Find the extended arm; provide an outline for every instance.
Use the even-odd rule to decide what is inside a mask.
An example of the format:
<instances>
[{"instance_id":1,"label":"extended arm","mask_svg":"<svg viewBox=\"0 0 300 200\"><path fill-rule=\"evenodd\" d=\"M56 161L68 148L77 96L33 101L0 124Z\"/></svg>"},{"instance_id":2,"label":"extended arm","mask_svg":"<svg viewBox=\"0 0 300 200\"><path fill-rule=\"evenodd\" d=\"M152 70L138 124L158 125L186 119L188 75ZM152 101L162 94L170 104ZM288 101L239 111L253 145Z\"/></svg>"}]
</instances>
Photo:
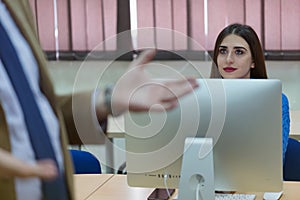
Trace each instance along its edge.
<instances>
[{"instance_id":1,"label":"extended arm","mask_svg":"<svg viewBox=\"0 0 300 200\"><path fill-rule=\"evenodd\" d=\"M169 110L177 106L178 100L181 97L193 91L198 85L195 78L187 78L183 77L180 79L163 81L155 79L151 79L149 75L145 73L144 66L152 59L155 54L155 50L146 50L135 60L130 65L128 69L110 89L100 89L96 91L90 91L75 93L65 103L62 107L62 110L64 114L65 122L68 132L70 132L72 137L77 134L72 134L77 132L80 140L84 143L88 142L95 142L93 138L91 141L88 135L99 135L99 129L97 123L97 120L100 124L102 132L106 132L107 119L108 115L117 116L128 111L142 112L150 110L160 111Z\"/></svg>"},{"instance_id":2,"label":"extended arm","mask_svg":"<svg viewBox=\"0 0 300 200\"><path fill-rule=\"evenodd\" d=\"M151 109L157 111L169 110L177 106L178 100L181 97L191 92L195 88L199 86L194 78L187 78L165 81L155 79L151 79L144 71L144 65L151 61L155 54L155 50L145 50L138 58L138 59L132 62L129 68L124 75L120 77L112 91L110 101L111 105L107 105L105 96L102 91L97 99L96 108L97 116L99 120L106 118L108 114L111 114L117 116L127 111L143 112Z\"/></svg>"}]
</instances>

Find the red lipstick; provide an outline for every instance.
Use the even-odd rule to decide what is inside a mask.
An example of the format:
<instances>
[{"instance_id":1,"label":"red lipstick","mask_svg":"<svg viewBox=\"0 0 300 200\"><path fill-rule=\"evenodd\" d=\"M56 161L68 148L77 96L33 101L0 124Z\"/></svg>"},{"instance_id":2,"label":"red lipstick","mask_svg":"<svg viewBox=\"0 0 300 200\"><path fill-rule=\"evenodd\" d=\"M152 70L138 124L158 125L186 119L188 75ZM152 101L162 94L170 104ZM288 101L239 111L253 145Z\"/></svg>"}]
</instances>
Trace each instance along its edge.
<instances>
[{"instance_id":1,"label":"red lipstick","mask_svg":"<svg viewBox=\"0 0 300 200\"><path fill-rule=\"evenodd\" d=\"M226 72L232 72L238 69L236 68L230 67L226 67L222 69Z\"/></svg>"}]
</instances>

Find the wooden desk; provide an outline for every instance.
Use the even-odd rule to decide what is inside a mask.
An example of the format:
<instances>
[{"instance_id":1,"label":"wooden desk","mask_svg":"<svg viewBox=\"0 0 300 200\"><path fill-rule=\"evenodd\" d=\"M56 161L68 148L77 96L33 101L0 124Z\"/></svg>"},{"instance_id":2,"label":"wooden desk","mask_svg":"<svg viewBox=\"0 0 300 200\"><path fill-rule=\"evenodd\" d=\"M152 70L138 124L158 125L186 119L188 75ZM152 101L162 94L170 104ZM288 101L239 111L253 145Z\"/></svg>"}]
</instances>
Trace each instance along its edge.
<instances>
[{"instance_id":1,"label":"wooden desk","mask_svg":"<svg viewBox=\"0 0 300 200\"><path fill-rule=\"evenodd\" d=\"M280 200L295 200L299 199L299 195L298 191L300 188L300 182L284 182L283 187L283 191L284 191L282 196L281 196ZM263 193L256 193L256 199L259 200L263 200Z\"/></svg>"},{"instance_id":2,"label":"wooden desk","mask_svg":"<svg viewBox=\"0 0 300 200\"><path fill-rule=\"evenodd\" d=\"M121 200L119 199L126 200L147 200L147 198L151 193L153 190L153 188L143 188L129 187L127 184L126 175L114 175L109 181L91 195L87 200L98 200L102 199L107 200Z\"/></svg>"},{"instance_id":3,"label":"wooden desk","mask_svg":"<svg viewBox=\"0 0 300 200\"><path fill-rule=\"evenodd\" d=\"M294 200L299 199L299 192L298 192L300 188L300 182L284 182L283 189L284 192L282 197L281 200Z\"/></svg>"},{"instance_id":4,"label":"wooden desk","mask_svg":"<svg viewBox=\"0 0 300 200\"><path fill-rule=\"evenodd\" d=\"M82 200L86 199L104 184L111 178L115 175L111 174L98 174L100 175L92 174L77 174L79 175L74 175L74 179L75 195L76 200Z\"/></svg>"},{"instance_id":5,"label":"wooden desk","mask_svg":"<svg viewBox=\"0 0 300 200\"><path fill-rule=\"evenodd\" d=\"M153 188L141 188L129 187L127 184L126 175L116 175L105 174L101 175L75 175L75 184L76 200L129 200L147 200L147 198L153 190ZM284 192L280 200L295 200L299 199L298 191L300 188L300 182L284 182L283 188ZM256 200L263 200L263 193L256 193Z\"/></svg>"}]
</instances>

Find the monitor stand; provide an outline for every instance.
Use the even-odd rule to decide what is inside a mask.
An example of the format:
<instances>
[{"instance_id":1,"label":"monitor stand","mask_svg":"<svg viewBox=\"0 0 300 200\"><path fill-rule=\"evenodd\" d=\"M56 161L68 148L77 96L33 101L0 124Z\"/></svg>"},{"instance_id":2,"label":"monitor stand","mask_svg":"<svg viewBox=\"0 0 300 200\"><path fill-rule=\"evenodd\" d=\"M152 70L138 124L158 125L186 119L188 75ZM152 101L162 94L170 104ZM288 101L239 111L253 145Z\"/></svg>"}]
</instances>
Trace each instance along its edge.
<instances>
[{"instance_id":1,"label":"monitor stand","mask_svg":"<svg viewBox=\"0 0 300 200\"><path fill-rule=\"evenodd\" d=\"M194 200L211 200L215 199L214 176L213 153L213 142L212 138L191 138L189 137L185 139L184 153L182 161L181 176L180 176L178 200L187 200L185 199Z\"/></svg>"}]
</instances>

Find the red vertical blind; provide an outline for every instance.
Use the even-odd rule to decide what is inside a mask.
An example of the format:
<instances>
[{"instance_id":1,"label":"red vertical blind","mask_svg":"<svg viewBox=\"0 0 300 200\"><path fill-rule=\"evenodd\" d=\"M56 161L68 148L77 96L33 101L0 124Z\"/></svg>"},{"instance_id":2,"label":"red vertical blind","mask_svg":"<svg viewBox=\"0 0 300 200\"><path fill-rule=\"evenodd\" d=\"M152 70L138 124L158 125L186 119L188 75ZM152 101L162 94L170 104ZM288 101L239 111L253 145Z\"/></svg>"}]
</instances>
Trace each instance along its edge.
<instances>
[{"instance_id":1,"label":"red vertical blind","mask_svg":"<svg viewBox=\"0 0 300 200\"><path fill-rule=\"evenodd\" d=\"M265 49L268 50L300 50L300 28L299 24L300 18L300 0L265 0Z\"/></svg>"},{"instance_id":2,"label":"red vertical blind","mask_svg":"<svg viewBox=\"0 0 300 200\"><path fill-rule=\"evenodd\" d=\"M205 24L204 7L204 0L190 0L190 4L188 5L189 21L188 23L189 27L189 34L192 39L192 41L189 47L193 50L202 50L206 47L207 35L206 33L205 35L205 28L204 24Z\"/></svg>"},{"instance_id":3,"label":"red vertical blind","mask_svg":"<svg viewBox=\"0 0 300 200\"><path fill-rule=\"evenodd\" d=\"M84 51L88 49L87 40L87 30L86 17L86 2L82 0L70 0L70 12L71 24L72 46L72 50L79 51Z\"/></svg>"},{"instance_id":4,"label":"red vertical blind","mask_svg":"<svg viewBox=\"0 0 300 200\"><path fill-rule=\"evenodd\" d=\"M116 34L117 14L117 4L116 0L46 0L48 1L40 0L30 0L30 1L37 25L39 37L42 47L46 51L56 51L56 42L58 42L58 51L90 51L97 47L97 50L116 50L116 40L112 39L105 41L106 38L112 37ZM55 9L57 13L57 24L58 36L55 38Z\"/></svg>"},{"instance_id":5,"label":"red vertical blind","mask_svg":"<svg viewBox=\"0 0 300 200\"><path fill-rule=\"evenodd\" d=\"M153 47L155 43L155 33L153 29L150 28L155 26L154 17L153 12L154 14L154 5L153 0L149 1L150 0L140 0L138 1L137 2L137 24L138 32L137 43L137 47L135 48L139 49L145 47Z\"/></svg>"},{"instance_id":6,"label":"red vertical blind","mask_svg":"<svg viewBox=\"0 0 300 200\"><path fill-rule=\"evenodd\" d=\"M137 17L138 37L138 48L150 46L154 46L160 49L169 50L187 50L187 40L183 40L182 37L187 35L187 9L186 11L187 1L185 0L137 0L137 11L138 19ZM157 30L152 30L153 26L157 28Z\"/></svg>"},{"instance_id":7,"label":"red vertical blind","mask_svg":"<svg viewBox=\"0 0 300 200\"><path fill-rule=\"evenodd\" d=\"M262 9L261 0L246 0L245 3L245 15L244 13L245 19L245 24L247 24L251 26L256 32L260 40L262 41Z\"/></svg>"},{"instance_id":8,"label":"red vertical blind","mask_svg":"<svg viewBox=\"0 0 300 200\"><path fill-rule=\"evenodd\" d=\"M233 23L243 23L252 26L265 46L266 50L300 50L300 28L299 24L300 18L300 0L294 0L221 0L188 0L184 1L178 0L174 0L170 2L170 0L138 0L138 28L151 26L179 31L184 34L188 34L195 42L190 43L190 50L213 50L215 40L219 32L227 25ZM176 44L177 39L170 35L163 36L156 35L155 41L165 49L186 49L186 44L178 46ZM142 42L145 37L138 39ZM262 6L264 4L264 11Z\"/></svg>"},{"instance_id":9,"label":"red vertical blind","mask_svg":"<svg viewBox=\"0 0 300 200\"><path fill-rule=\"evenodd\" d=\"M54 11L55 7L54 6L54 1L47 1L29 0L32 7L33 13L36 16L35 21L36 21L39 35L39 38L41 42L42 48L47 51L52 51L56 49L55 44L55 32ZM58 44L58 48L65 51L70 50L69 37L69 32L68 9L68 5L67 0L57 0L57 21L59 29L58 30L58 38L57 36Z\"/></svg>"},{"instance_id":10,"label":"red vertical blind","mask_svg":"<svg viewBox=\"0 0 300 200\"><path fill-rule=\"evenodd\" d=\"M281 3L282 3L281 8L282 20L281 18L282 46L282 50L288 49L291 50L299 50L300 48L300 1L298 0L282 0Z\"/></svg>"},{"instance_id":11,"label":"red vertical blind","mask_svg":"<svg viewBox=\"0 0 300 200\"><path fill-rule=\"evenodd\" d=\"M103 2L104 19L104 23L102 27L104 28L104 35L105 43L105 47L107 51L111 51L116 50L117 46L116 33L117 35L117 1L115 0L102 0Z\"/></svg>"},{"instance_id":12,"label":"red vertical blind","mask_svg":"<svg viewBox=\"0 0 300 200\"><path fill-rule=\"evenodd\" d=\"M186 0L136 0L137 11L137 19L130 20L136 20L138 31L137 38L133 38L136 48L155 47L166 50L212 50L217 36L222 29L229 24L234 23L242 23L247 24L253 27L261 40L265 50L273 50L280 51L293 50L300 51L300 0L294 0ZM117 32L117 0L29 0L32 7L37 25L39 37L44 51L56 51L58 41L58 51L92 51L96 46L98 51L114 51L117 47L117 43L115 35ZM55 37L55 9L57 13L58 38ZM161 29L155 31L149 28L155 27ZM190 42L188 36L193 39Z\"/></svg>"},{"instance_id":13,"label":"red vertical blind","mask_svg":"<svg viewBox=\"0 0 300 200\"><path fill-rule=\"evenodd\" d=\"M195 50L201 50L205 49L209 50L213 49L215 39L222 28L229 24L234 22L245 23L245 17L246 1L249 5L249 1L233 0L225 0L221 1L217 0L157 0L138 0L138 28L153 26L158 28L162 28L177 31L185 35L189 35L193 40L190 45L190 49ZM169 49L180 50L188 48L188 44L179 41L174 34L170 33L158 34L155 35L155 42L157 43L157 47L169 50ZM252 10L260 8L260 5L257 0L254 0L256 4L248 8ZM253 24L258 25L257 23L260 19L258 14L256 16L259 20L250 20ZM143 40L146 36L140 36L139 40Z\"/></svg>"},{"instance_id":14,"label":"red vertical blind","mask_svg":"<svg viewBox=\"0 0 300 200\"><path fill-rule=\"evenodd\" d=\"M39 36L39 38L41 42L42 48L47 51L48 50L55 50L55 46L54 27L54 10L53 1L37 1L36 4L36 11Z\"/></svg>"},{"instance_id":15,"label":"red vertical blind","mask_svg":"<svg viewBox=\"0 0 300 200\"><path fill-rule=\"evenodd\" d=\"M174 43L173 48L175 50L180 50L187 49L188 47L188 41L182 39L183 36L187 36L188 20L187 21L188 17L187 9L181 9L187 7L187 1L185 0L177 0L173 1L173 6L172 10L173 16L172 14L173 22L173 29L175 32L173 39Z\"/></svg>"},{"instance_id":16,"label":"red vertical blind","mask_svg":"<svg viewBox=\"0 0 300 200\"><path fill-rule=\"evenodd\" d=\"M90 51L94 49L106 51L112 50L116 50L116 38L114 37L117 32L117 8L117 4L116 0L71 0L70 6L71 10L71 22L72 42L73 50L78 51Z\"/></svg>"},{"instance_id":17,"label":"red vertical blind","mask_svg":"<svg viewBox=\"0 0 300 200\"><path fill-rule=\"evenodd\" d=\"M265 0L265 22L264 20L265 26L265 49L272 50L281 50L282 48L282 44L281 37L282 39L281 26L281 0Z\"/></svg>"},{"instance_id":18,"label":"red vertical blind","mask_svg":"<svg viewBox=\"0 0 300 200\"><path fill-rule=\"evenodd\" d=\"M205 44L205 46L207 50L211 50L214 48L214 44L217 36L222 29L226 26L232 23L244 23L244 1L238 0L225 0L221 1L217 0L208 0L208 24L207 22L208 29L207 44Z\"/></svg>"},{"instance_id":19,"label":"red vertical blind","mask_svg":"<svg viewBox=\"0 0 300 200\"><path fill-rule=\"evenodd\" d=\"M85 18L86 28L87 29L81 28L86 31L86 49L88 50L92 50L104 40L104 35L103 28L102 23L103 25L103 6L102 1L96 0L86 0L85 5L85 10L83 18ZM104 50L103 45L101 45L96 49L100 50ZM76 31L75 29L71 32ZM76 37L74 40L76 41ZM74 0L77 1L79 0Z\"/></svg>"},{"instance_id":20,"label":"red vertical blind","mask_svg":"<svg viewBox=\"0 0 300 200\"><path fill-rule=\"evenodd\" d=\"M172 32L167 30L173 30L172 21L173 21L172 14L172 0L155 0L154 10L155 16L155 26L159 28L166 29L161 31L156 31L156 36L157 48L161 49L172 50L173 48L173 43Z\"/></svg>"},{"instance_id":21,"label":"red vertical blind","mask_svg":"<svg viewBox=\"0 0 300 200\"><path fill-rule=\"evenodd\" d=\"M70 41L70 31L71 33L70 26L69 16L68 5L68 0L57 0L57 4L58 30L58 37L59 43L58 41L59 50L63 51L67 51L71 50Z\"/></svg>"}]
</instances>

